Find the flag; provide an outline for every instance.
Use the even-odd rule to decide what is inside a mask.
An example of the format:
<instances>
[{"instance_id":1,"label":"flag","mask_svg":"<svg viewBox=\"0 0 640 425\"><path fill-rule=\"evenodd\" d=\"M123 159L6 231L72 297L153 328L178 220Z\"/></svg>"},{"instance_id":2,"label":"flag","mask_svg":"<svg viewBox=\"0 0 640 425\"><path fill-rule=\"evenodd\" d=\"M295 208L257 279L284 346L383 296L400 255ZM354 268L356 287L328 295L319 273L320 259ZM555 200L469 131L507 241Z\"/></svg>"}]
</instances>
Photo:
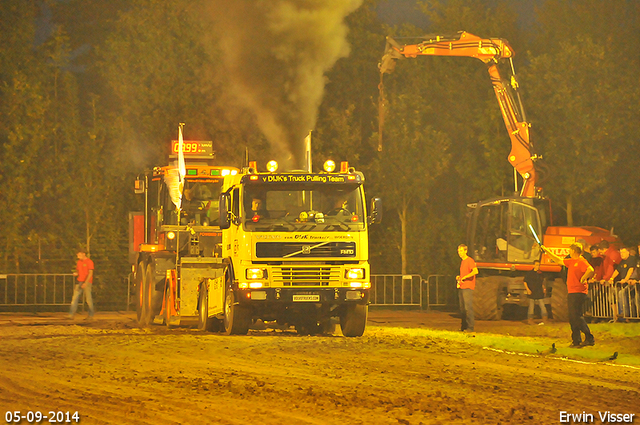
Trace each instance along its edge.
<instances>
[{"instance_id":1,"label":"flag","mask_svg":"<svg viewBox=\"0 0 640 425\"><path fill-rule=\"evenodd\" d=\"M182 182L186 173L186 168L184 156L183 145L183 137L182 128L184 124L180 123L179 127L178 150L178 158L179 174L179 178L180 182Z\"/></svg>"}]
</instances>

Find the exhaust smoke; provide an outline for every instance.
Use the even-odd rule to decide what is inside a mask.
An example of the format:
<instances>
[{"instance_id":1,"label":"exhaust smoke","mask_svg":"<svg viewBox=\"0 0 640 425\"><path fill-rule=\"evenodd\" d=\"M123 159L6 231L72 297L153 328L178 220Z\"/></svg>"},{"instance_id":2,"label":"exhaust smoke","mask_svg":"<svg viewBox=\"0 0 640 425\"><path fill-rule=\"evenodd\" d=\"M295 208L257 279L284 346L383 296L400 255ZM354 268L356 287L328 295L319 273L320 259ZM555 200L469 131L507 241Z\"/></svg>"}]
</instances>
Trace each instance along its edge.
<instances>
[{"instance_id":1,"label":"exhaust smoke","mask_svg":"<svg viewBox=\"0 0 640 425\"><path fill-rule=\"evenodd\" d=\"M338 59L349 55L349 47L346 38L348 30L343 19L361 5L361 0L211 0L211 11L215 24L224 66L234 95L239 103L255 115L258 126L271 145L279 161L288 168L302 168L304 161L304 140L309 131L314 128L325 85L324 73L331 68Z\"/></svg>"}]
</instances>

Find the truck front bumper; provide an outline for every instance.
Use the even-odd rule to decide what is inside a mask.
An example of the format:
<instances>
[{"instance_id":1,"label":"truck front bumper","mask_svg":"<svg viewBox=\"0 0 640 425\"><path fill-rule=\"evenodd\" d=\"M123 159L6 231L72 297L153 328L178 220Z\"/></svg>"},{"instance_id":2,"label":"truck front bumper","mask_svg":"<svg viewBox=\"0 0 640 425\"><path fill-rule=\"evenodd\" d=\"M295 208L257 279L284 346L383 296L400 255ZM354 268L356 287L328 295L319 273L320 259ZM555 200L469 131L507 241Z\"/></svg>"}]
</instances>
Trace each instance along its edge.
<instances>
[{"instance_id":1,"label":"truck front bumper","mask_svg":"<svg viewBox=\"0 0 640 425\"><path fill-rule=\"evenodd\" d=\"M325 304L339 304L348 303L367 304L369 301L369 289L357 288L262 288L258 289L237 289L239 297L235 298L241 303L248 303L255 304L259 303L296 304L312 304L316 303Z\"/></svg>"}]
</instances>

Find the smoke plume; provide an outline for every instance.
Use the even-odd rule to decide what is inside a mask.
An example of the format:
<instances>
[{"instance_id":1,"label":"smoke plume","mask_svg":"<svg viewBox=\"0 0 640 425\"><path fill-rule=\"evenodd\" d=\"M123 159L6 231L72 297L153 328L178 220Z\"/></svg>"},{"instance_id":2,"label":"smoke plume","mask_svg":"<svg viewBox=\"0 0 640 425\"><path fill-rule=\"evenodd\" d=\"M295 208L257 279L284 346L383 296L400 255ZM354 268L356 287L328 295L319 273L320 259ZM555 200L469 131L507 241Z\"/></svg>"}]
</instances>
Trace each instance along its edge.
<instances>
[{"instance_id":1,"label":"smoke plume","mask_svg":"<svg viewBox=\"0 0 640 425\"><path fill-rule=\"evenodd\" d=\"M324 73L331 68L338 59L349 55L349 47L346 40L348 29L343 19L360 6L363 0L211 0L211 10L220 44L225 71L228 75L233 93L240 103L255 115L259 127L271 145L280 162L289 167L301 168L304 158L304 138L315 125L317 117L317 111L323 96L325 80Z\"/></svg>"}]
</instances>

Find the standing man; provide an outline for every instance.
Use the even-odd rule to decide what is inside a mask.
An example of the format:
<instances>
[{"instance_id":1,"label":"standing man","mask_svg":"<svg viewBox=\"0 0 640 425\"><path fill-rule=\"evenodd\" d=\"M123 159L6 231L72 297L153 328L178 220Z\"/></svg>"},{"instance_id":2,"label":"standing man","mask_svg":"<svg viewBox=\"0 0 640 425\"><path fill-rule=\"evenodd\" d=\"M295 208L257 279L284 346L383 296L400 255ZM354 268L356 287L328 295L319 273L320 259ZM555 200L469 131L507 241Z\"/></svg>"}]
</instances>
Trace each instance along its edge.
<instances>
[{"instance_id":1,"label":"standing man","mask_svg":"<svg viewBox=\"0 0 640 425\"><path fill-rule=\"evenodd\" d=\"M616 267L622 260L620 253L615 247L611 246L607 240L603 240L598 244L600 256L603 258L602 269L602 281L601 283L605 284L612 276L614 272Z\"/></svg>"},{"instance_id":2,"label":"standing man","mask_svg":"<svg viewBox=\"0 0 640 425\"><path fill-rule=\"evenodd\" d=\"M615 310L614 311L612 323L619 321L626 322L625 316L630 316L630 301L629 296L631 289L630 285L633 274L637 266L637 262L635 254L635 247L621 247L620 252L622 261L616 266L616 269L608 282L617 293L615 299L617 306L614 305Z\"/></svg>"},{"instance_id":3,"label":"standing man","mask_svg":"<svg viewBox=\"0 0 640 425\"><path fill-rule=\"evenodd\" d=\"M540 260L535 260L533 270L527 272L524 277L524 285L529 298L528 319L528 323L531 325L535 324L534 317L535 304L538 303L540 310L542 320L541 325L548 319L547 311L544 302L546 291L544 284L544 278L543 274L540 270Z\"/></svg>"},{"instance_id":4,"label":"standing man","mask_svg":"<svg viewBox=\"0 0 640 425\"><path fill-rule=\"evenodd\" d=\"M582 247L575 243L570 246L570 259L564 259L561 258L541 245L541 249L548 254L551 259L559 265L567 267L567 286L568 294L567 298L569 319L572 332L572 343L569 347L578 348L585 346L594 346L595 340L583 316L583 310L585 302L587 298L588 288L587 282L594 275L594 269L582 256ZM585 339L583 342L581 333L585 334Z\"/></svg>"},{"instance_id":5,"label":"standing man","mask_svg":"<svg viewBox=\"0 0 640 425\"><path fill-rule=\"evenodd\" d=\"M77 251L77 269L74 274L77 278L77 282L75 286L69 315L69 319L73 319L77 309L79 300L83 292L85 293L85 299L89 308L88 320L92 318L94 314L94 308L92 298L92 288L94 265L93 261L87 257L86 251L83 248Z\"/></svg>"},{"instance_id":6,"label":"standing man","mask_svg":"<svg viewBox=\"0 0 640 425\"><path fill-rule=\"evenodd\" d=\"M460 266L460 275L456 277L457 283L457 287L459 290L459 300L462 317L461 327L461 331L465 332L474 332L473 290L475 289L476 278L474 277L479 273L474 259L467 255L468 247L462 243L458 247L458 254L462 260Z\"/></svg>"}]
</instances>

